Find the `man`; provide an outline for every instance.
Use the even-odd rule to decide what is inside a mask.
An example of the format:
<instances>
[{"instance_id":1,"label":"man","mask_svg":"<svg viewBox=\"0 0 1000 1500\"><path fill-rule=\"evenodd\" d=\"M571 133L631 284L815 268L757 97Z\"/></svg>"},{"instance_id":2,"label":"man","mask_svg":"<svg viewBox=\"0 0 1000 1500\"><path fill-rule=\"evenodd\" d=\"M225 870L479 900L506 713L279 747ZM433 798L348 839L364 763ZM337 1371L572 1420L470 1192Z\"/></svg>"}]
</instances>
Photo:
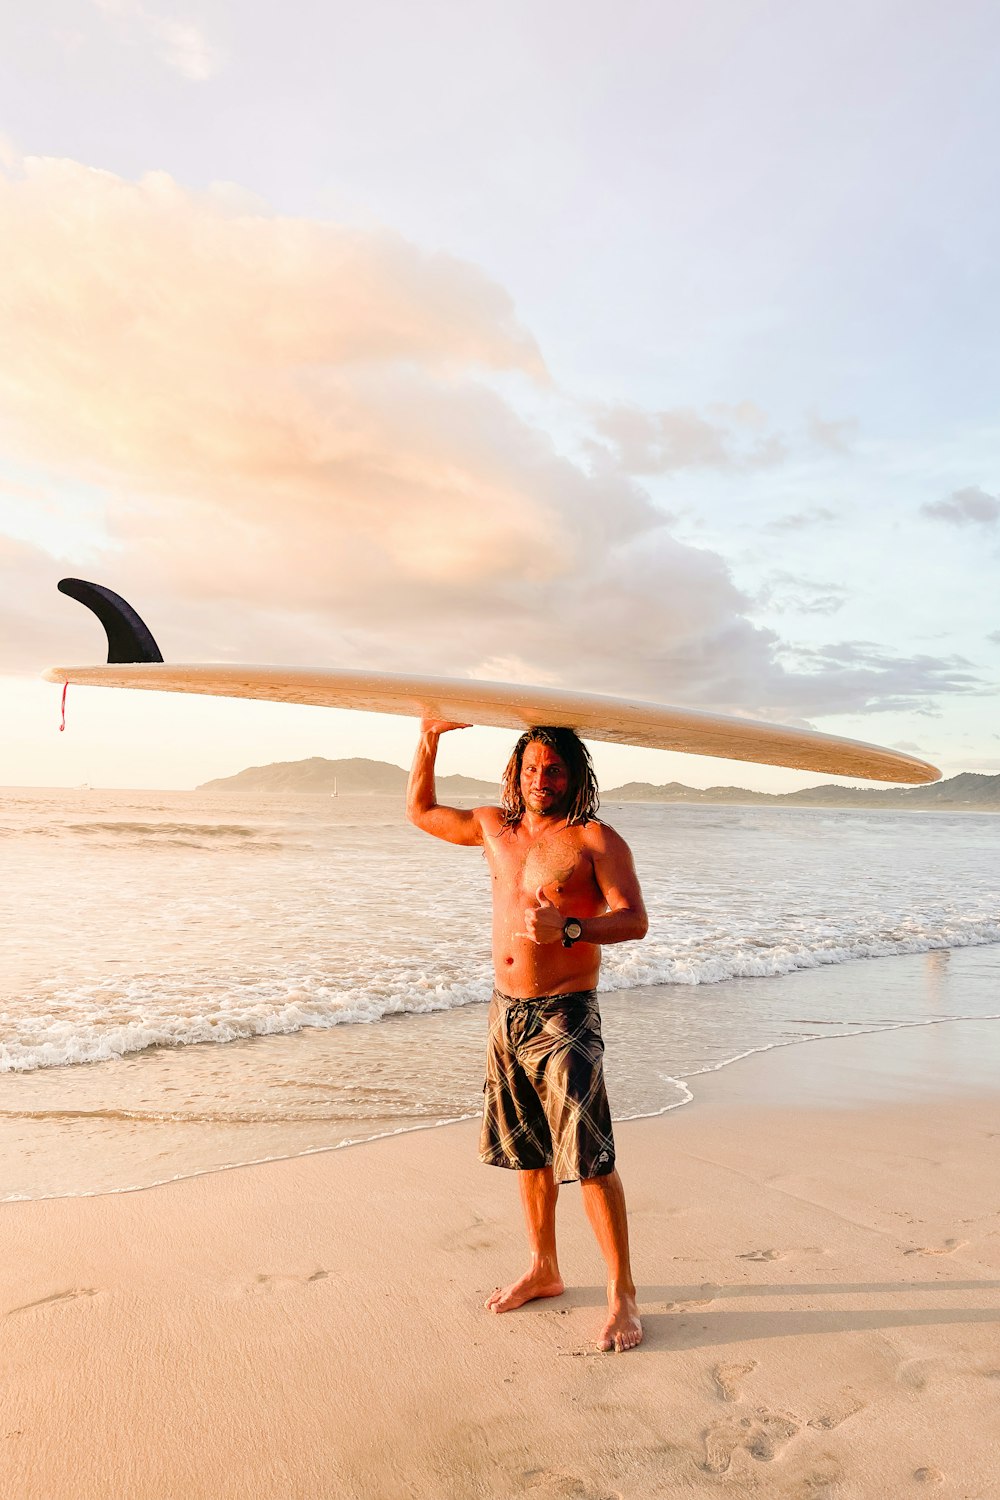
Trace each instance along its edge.
<instances>
[{"instance_id":1,"label":"man","mask_svg":"<svg viewBox=\"0 0 1000 1500\"><path fill-rule=\"evenodd\" d=\"M517 1170L531 1259L528 1272L487 1299L486 1309L501 1314L534 1299L561 1295L564 1290L556 1253L555 1214L559 1183L579 1179L586 1212L608 1267L608 1318L598 1341L599 1349L621 1351L635 1347L643 1338L629 1259L625 1198L615 1162L610 1114L602 1074L603 1043L596 994L602 945L644 938L649 924L629 848L616 832L597 818L598 789L589 754L572 729L535 728L520 737L504 774L501 806L459 810L437 804L434 771L440 734L469 726L425 718L407 787L407 816L417 827L450 843L483 848L492 876L495 988L490 1013L481 1160Z\"/></svg>"}]
</instances>

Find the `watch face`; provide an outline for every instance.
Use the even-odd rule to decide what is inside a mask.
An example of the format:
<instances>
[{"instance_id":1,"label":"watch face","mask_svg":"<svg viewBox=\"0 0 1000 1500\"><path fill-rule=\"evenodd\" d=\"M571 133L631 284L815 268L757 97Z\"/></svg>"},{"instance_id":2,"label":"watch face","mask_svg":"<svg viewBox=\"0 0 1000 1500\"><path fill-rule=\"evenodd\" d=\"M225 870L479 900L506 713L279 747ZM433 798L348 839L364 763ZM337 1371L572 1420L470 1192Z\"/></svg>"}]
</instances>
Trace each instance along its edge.
<instances>
[{"instance_id":1,"label":"watch face","mask_svg":"<svg viewBox=\"0 0 1000 1500\"><path fill-rule=\"evenodd\" d=\"M582 927L579 921L574 920L570 920L565 924L564 931L566 936L574 941L579 939L582 933Z\"/></svg>"}]
</instances>

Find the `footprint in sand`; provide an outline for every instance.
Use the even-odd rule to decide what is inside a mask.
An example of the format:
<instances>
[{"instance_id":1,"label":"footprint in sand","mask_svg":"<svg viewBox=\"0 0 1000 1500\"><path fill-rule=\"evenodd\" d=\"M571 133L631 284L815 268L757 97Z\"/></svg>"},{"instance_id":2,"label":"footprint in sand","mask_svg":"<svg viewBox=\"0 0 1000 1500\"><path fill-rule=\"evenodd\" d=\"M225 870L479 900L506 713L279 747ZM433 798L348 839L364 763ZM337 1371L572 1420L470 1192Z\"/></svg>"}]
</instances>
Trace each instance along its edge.
<instances>
[{"instance_id":1,"label":"footprint in sand","mask_svg":"<svg viewBox=\"0 0 1000 1500\"><path fill-rule=\"evenodd\" d=\"M866 1403L857 1398L849 1388L845 1388L839 1397L824 1410L808 1420L808 1427L820 1430L832 1430L863 1409Z\"/></svg>"},{"instance_id":2,"label":"footprint in sand","mask_svg":"<svg viewBox=\"0 0 1000 1500\"><path fill-rule=\"evenodd\" d=\"M711 1374L720 1399L726 1402L737 1402L740 1398L740 1381L757 1367L757 1362L752 1360L744 1363L720 1364L714 1367Z\"/></svg>"},{"instance_id":3,"label":"footprint in sand","mask_svg":"<svg viewBox=\"0 0 1000 1500\"><path fill-rule=\"evenodd\" d=\"M913 1476L918 1482L938 1484L943 1482L945 1477L944 1473L938 1467L931 1465L919 1467L915 1470Z\"/></svg>"},{"instance_id":4,"label":"footprint in sand","mask_svg":"<svg viewBox=\"0 0 1000 1500\"><path fill-rule=\"evenodd\" d=\"M950 1238L944 1241L942 1245L938 1247L928 1246L907 1248L902 1252L906 1255L946 1256L954 1253L967 1245L967 1241Z\"/></svg>"},{"instance_id":5,"label":"footprint in sand","mask_svg":"<svg viewBox=\"0 0 1000 1500\"><path fill-rule=\"evenodd\" d=\"M706 1283L701 1288L702 1297L695 1299L688 1299L664 1304L664 1311L685 1311L699 1309L709 1306L721 1293L721 1287L711 1283Z\"/></svg>"},{"instance_id":6,"label":"footprint in sand","mask_svg":"<svg viewBox=\"0 0 1000 1500\"><path fill-rule=\"evenodd\" d=\"M701 1467L709 1473L722 1474L727 1472L738 1449L743 1448L758 1462L769 1462L776 1458L787 1444L800 1430L799 1422L787 1414L770 1412L764 1408L758 1408L754 1416L745 1418L738 1424L720 1424L707 1430L704 1435L705 1457Z\"/></svg>"},{"instance_id":7,"label":"footprint in sand","mask_svg":"<svg viewBox=\"0 0 1000 1500\"><path fill-rule=\"evenodd\" d=\"M760 1249L749 1252L738 1254L736 1258L757 1262L772 1262L783 1258L783 1253L775 1249Z\"/></svg>"},{"instance_id":8,"label":"footprint in sand","mask_svg":"<svg viewBox=\"0 0 1000 1500\"><path fill-rule=\"evenodd\" d=\"M493 1249L497 1243L493 1228L494 1222L473 1210L471 1215L472 1222L446 1235L441 1242L441 1248L449 1251L460 1250L475 1251Z\"/></svg>"},{"instance_id":9,"label":"footprint in sand","mask_svg":"<svg viewBox=\"0 0 1000 1500\"><path fill-rule=\"evenodd\" d=\"M807 1424L823 1433L831 1433L851 1416L856 1416L865 1409L865 1401L859 1401L854 1392L844 1388L837 1401L832 1401L824 1412L817 1412Z\"/></svg>"},{"instance_id":10,"label":"footprint in sand","mask_svg":"<svg viewBox=\"0 0 1000 1500\"><path fill-rule=\"evenodd\" d=\"M74 1288L57 1292L31 1302L17 1306L8 1310L7 1316L33 1309L57 1303L92 1297L99 1294L99 1289L93 1288Z\"/></svg>"},{"instance_id":11,"label":"footprint in sand","mask_svg":"<svg viewBox=\"0 0 1000 1500\"><path fill-rule=\"evenodd\" d=\"M832 1455L824 1455L817 1466L803 1476L799 1485L791 1492L797 1500L841 1500L843 1493L841 1486L843 1478L843 1468Z\"/></svg>"},{"instance_id":12,"label":"footprint in sand","mask_svg":"<svg viewBox=\"0 0 1000 1500\"><path fill-rule=\"evenodd\" d=\"M252 1292L267 1290L285 1285L298 1285L303 1286L323 1280L329 1276L330 1272L324 1269L318 1269L310 1273L301 1274L287 1273L257 1273L252 1282L245 1283L245 1290Z\"/></svg>"},{"instance_id":13,"label":"footprint in sand","mask_svg":"<svg viewBox=\"0 0 1000 1500\"><path fill-rule=\"evenodd\" d=\"M922 1391L927 1387L929 1376L935 1362L932 1358L911 1358L901 1363L896 1372L896 1379L899 1384L906 1386L915 1391Z\"/></svg>"},{"instance_id":14,"label":"footprint in sand","mask_svg":"<svg viewBox=\"0 0 1000 1500\"><path fill-rule=\"evenodd\" d=\"M523 1472L521 1477L524 1482L525 1491L539 1500L583 1500L624 1500L620 1492L598 1484L593 1484L568 1471L552 1469L531 1469Z\"/></svg>"}]
</instances>

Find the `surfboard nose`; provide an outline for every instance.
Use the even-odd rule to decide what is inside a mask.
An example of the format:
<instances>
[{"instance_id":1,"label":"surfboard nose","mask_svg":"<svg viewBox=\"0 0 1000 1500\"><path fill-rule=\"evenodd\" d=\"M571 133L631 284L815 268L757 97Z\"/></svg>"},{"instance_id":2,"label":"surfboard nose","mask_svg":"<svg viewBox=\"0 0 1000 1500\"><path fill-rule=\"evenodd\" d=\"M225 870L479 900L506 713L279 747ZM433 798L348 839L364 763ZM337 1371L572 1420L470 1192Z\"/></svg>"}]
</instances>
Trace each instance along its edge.
<instances>
[{"instance_id":1,"label":"surfboard nose","mask_svg":"<svg viewBox=\"0 0 1000 1500\"><path fill-rule=\"evenodd\" d=\"M143 662L163 662L163 657L152 634L139 615L125 599L105 586L74 578L64 578L57 584L59 591L83 604L97 616L105 630L108 642L108 664L127 664Z\"/></svg>"}]
</instances>

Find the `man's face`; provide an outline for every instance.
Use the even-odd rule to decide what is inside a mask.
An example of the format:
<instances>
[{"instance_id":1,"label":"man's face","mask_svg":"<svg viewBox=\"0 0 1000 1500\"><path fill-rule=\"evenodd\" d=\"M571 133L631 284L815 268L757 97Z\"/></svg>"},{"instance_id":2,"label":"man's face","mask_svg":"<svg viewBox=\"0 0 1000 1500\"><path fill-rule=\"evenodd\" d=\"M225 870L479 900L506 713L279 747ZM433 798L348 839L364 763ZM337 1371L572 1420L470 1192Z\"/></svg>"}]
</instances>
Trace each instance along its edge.
<instances>
[{"instance_id":1,"label":"man's face","mask_svg":"<svg viewBox=\"0 0 1000 1500\"><path fill-rule=\"evenodd\" d=\"M526 808L535 815L559 817L566 812L569 804L569 774L565 762L553 748L532 740L525 749L520 773L520 789Z\"/></svg>"}]
</instances>

